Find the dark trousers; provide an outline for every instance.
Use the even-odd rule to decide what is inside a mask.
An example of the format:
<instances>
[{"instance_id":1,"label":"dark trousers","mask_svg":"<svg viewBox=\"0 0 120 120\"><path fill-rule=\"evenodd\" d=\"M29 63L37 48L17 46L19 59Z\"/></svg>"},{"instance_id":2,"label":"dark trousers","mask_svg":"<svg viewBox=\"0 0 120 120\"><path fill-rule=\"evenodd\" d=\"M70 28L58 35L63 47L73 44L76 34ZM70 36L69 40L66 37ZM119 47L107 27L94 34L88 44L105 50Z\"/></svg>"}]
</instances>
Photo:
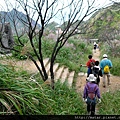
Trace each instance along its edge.
<instances>
[{"instance_id":1,"label":"dark trousers","mask_svg":"<svg viewBox=\"0 0 120 120\"><path fill-rule=\"evenodd\" d=\"M98 76L96 80L96 84L99 86L100 81L100 77Z\"/></svg>"},{"instance_id":2,"label":"dark trousers","mask_svg":"<svg viewBox=\"0 0 120 120\"><path fill-rule=\"evenodd\" d=\"M91 100L88 96L87 99L87 103L86 101L87 105L87 112L90 113L91 111L91 115L95 115L95 110L96 102L96 98L92 99Z\"/></svg>"},{"instance_id":3,"label":"dark trousers","mask_svg":"<svg viewBox=\"0 0 120 120\"><path fill-rule=\"evenodd\" d=\"M87 72L87 76L88 78L91 73L92 75L92 70L89 66Z\"/></svg>"},{"instance_id":4,"label":"dark trousers","mask_svg":"<svg viewBox=\"0 0 120 120\"><path fill-rule=\"evenodd\" d=\"M87 112L90 113L91 115L95 115L95 105L90 105L90 104L87 104ZM91 113L90 112L91 112Z\"/></svg>"}]
</instances>

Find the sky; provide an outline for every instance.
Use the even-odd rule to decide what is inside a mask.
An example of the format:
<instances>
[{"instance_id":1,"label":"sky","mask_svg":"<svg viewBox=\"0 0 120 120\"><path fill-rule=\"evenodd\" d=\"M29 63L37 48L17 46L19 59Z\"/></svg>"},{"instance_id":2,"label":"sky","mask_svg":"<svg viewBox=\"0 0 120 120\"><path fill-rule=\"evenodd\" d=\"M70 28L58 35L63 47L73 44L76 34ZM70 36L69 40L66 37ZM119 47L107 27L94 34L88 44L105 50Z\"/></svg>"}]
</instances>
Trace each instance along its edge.
<instances>
[{"instance_id":1,"label":"sky","mask_svg":"<svg viewBox=\"0 0 120 120\"><path fill-rule=\"evenodd\" d=\"M13 9L12 8L17 6L18 5L14 3L15 0L0 0L0 11L7 11L5 3L5 1L7 1L7 3L10 3L8 1L10 1L12 3L9 5L9 9ZM93 6L101 8L101 7L105 6L105 7L109 5L110 5L111 1L112 0L96 0L96 1ZM59 9L63 4L65 5L69 4L68 3L68 0L58 0L58 4L59 3L56 8L57 9L53 11L56 12L58 8ZM62 14L66 20L67 22L68 17L69 12L70 14L70 9L72 8L67 7L69 8L65 9L64 13L62 13ZM54 21L60 24L61 18L60 17L61 13L57 13L59 14L55 16L57 17L54 17L53 21ZM85 3L89 0L82 0L84 1L83 6L84 11L80 12L84 15L86 9L85 9L87 4ZM120 2L120 0L113 0L116 2ZM24 13L25 12L21 10L23 9L20 9L18 10ZM78 1L79 0L74 0L74 3ZM90 16L86 18L86 20L89 19ZM49 2L53 1L54 0L49 0ZM30 2L31 2L31 0L27 0ZM38 15L36 14L34 17L35 17ZM90 0L88 1L93 1L94 0ZM70 3L71 0L69 0ZM89 3L91 4L92 2ZM22 0L24 1L26 0ZM34 0L36 1L38 0ZM79 5L78 7L80 7ZM76 17L77 19L77 16Z\"/></svg>"},{"instance_id":2,"label":"sky","mask_svg":"<svg viewBox=\"0 0 120 120\"><path fill-rule=\"evenodd\" d=\"M106 5L112 2L110 1L112 0L96 0L98 2L96 3L102 5ZM3 8L1 9L6 8L5 1L9 1L7 0L0 0L0 6L3 6L1 7L0 8L0 9ZM63 3L66 4L68 3L68 0L57 0L59 1L59 5L63 4ZM9 0L13 5L14 3L14 1L16 0ZM120 0L114 0L112 1L120 2ZM78 0L73 0L76 1ZM88 0L83 0L86 1ZM30 1L32 0L28 0ZM52 0L48 0L50 1ZM69 0L69 1L70 1L71 0ZM61 3L62 4L60 4L60 3Z\"/></svg>"}]
</instances>

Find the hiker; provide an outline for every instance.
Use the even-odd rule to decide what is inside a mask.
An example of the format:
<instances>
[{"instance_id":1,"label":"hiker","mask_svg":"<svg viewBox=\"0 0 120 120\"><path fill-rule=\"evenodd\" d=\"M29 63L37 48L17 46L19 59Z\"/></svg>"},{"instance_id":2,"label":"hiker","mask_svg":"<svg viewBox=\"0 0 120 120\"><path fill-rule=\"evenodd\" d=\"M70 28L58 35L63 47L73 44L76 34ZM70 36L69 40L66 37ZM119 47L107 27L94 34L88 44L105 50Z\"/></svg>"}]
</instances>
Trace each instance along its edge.
<instances>
[{"instance_id":1,"label":"hiker","mask_svg":"<svg viewBox=\"0 0 120 120\"><path fill-rule=\"evenodd\" d=\"M106 87L106 76L107 78L107 84L110 85L111 84L110 81L110 70L112 67L112 63L110 59L109 61L107 54L105 54L104 53L103 58L100 62L100 68L102 69L103 79L103 87ZM107 70L109 71L105 71L105 70L107 66Z\"/></svg>"},{"instance_id":2,"label":"hiker","mask_svg":"<svg viewBox=\"0 0 120 120\"><path fill-rule=\"evenodd\" d=\"M91 75L92 71L92 67L94 66L95 62L95 61L92 57L92 55L88 55L89 60L87 61L86 65L82 65L81 63L81 66L88 67L87 74L87 78L89 75L90 73Z\"/></svg>"},{"instance_id":3,"label":"hiker","mask_svg":"<svg viewBox=\"0 0 120 120\"><path fill-rule=\"evenodd\" d=\"M84 88L83 97L83 101L86 102L87 106L87 109L88 115L95 115L95 109L97 101L97 97L100 104L101 100L100 97L101 99L100 92L98 85L94 82L96 81L96 76L95 78L94 74L90 74L88 78L86 79L90 82L87 82Z\"/></svg>"},{"instance_id":4,"label":"hiker","mask_svg":"<svg viewBox=\"0 0 120 120\"><path fill-rule=\"evenodd\" d=\"M94 51L96 54L97 45L96 41L95 43L94 41Z\"/></svg>"},{"instance_id":5,"label":"hiker","mask_svg":"<svg viewBox=\"0 0 120 120\"><path fill-rule=\"evenodd\" d=\"M97 45L97 49L99 49L99 42Z\"/></svg>"},{"instance_id":6,"label":"hiker","mask_svg":"<svg viewBox=\"0 0 120 120\"><path fill-rule=\"evenodd\" d=\"M95 61L95 65L92 70L92 74L94 74L94 75L97 79L96 78L96 83L99 87L100 79L100 75L102 78L102 71L99 65L99 61Z\"/></svg>"}]
</instances>

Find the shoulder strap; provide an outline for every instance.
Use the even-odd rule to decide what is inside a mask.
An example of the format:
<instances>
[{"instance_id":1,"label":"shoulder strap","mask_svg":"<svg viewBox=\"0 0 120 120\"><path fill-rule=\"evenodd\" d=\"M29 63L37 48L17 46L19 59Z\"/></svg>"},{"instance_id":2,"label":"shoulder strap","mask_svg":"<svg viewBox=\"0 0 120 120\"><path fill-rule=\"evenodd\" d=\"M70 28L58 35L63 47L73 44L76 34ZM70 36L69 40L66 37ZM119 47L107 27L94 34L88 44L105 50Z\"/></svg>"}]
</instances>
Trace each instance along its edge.
<instances>
[{"instance_id":1,"label":"shoulder strap","mask_svg":"<svg viewBox=\"0 0 120 120\"><path fill-rule=\"evenodd\" d=\"M90 64L92 67L96 64L95 63L93 59L90 59Z\"/></svg>"},{"instance_id":2,"label":"shoulder strap","mask_svg":"<svg viewBox=\"0 0 120 120\"><path fill-rule=\"evenodd\" d=\"M89 91L90 91L91 93L90 88L88 84L86 84L87 87ZM93 92L95 92L97 87L96 85L94 88L94 91L92 91Z\"/></svg>"},{"instance_id":3,"label":"shoulder strap","mask_svg":"<svg viewBox=\"0 0 120 120\"><path fill-rule=\"evenodd\" d=\"M94 93L96 91L97 87L96 85L94 88Z\"/></svg>"}]
</instances>

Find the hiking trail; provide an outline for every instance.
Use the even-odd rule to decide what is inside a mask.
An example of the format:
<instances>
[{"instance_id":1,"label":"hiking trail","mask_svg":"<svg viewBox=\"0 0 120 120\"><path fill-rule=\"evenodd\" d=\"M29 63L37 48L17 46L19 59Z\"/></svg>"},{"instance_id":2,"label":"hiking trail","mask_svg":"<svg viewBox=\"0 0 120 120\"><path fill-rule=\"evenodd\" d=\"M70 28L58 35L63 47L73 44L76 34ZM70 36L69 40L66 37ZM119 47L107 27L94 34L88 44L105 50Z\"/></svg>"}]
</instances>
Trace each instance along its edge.
<instances>
[{"instance_id":1,"label":"hiking trail","mask_svg":"<svg viewBox=\"0 0 120 120\"><path fill-rule=\"evenodd\" d=\"M102 77L100 77L100 83L99 85L101 96L102 99L102 94L106 92L110 92L109 91L113 92L119 89L120 89L120 77L116 76L113 76L111 73L110 77L111 85L108 86L108 84L105 89L103 86L102 81ZM81 94L82 97L83 94L84 87L86 83L87 74L79 73L79 74L76 81L76 88L77 92ZM100 61L99 55L100 57L100 52L98 48L96 51L96 54L93 50L93 59ZM98 108L96 108L96 114L98 114ZM86 70L87 72L87 68L86 66Z\"/></svg>"},{"instance_id":2,"label":"hiking trail","mask_svg":"<svg viewBox=\"0 0 120 120\"><path fill-rule=\"evenodd\" d=\"M120 77L116 76L113 76L111 73L110 77L111 85L107 86L105 87L107 88L103 88L102 83L102 77L100 77L100 85L99 86L101 94L102 96L102 93L106 92L113 91L120 89ZM83 92L84 86L86 83L86 78L87 78L86 74L82 74L78 76L76 83L76 88L77 92ZM93 59L100 61L99 55L100 57L100 53L99 49L97 49L95 54L95 52L93 52ZM87 72L87 67L86 70Z\"/></svg>"}]
</instances>

